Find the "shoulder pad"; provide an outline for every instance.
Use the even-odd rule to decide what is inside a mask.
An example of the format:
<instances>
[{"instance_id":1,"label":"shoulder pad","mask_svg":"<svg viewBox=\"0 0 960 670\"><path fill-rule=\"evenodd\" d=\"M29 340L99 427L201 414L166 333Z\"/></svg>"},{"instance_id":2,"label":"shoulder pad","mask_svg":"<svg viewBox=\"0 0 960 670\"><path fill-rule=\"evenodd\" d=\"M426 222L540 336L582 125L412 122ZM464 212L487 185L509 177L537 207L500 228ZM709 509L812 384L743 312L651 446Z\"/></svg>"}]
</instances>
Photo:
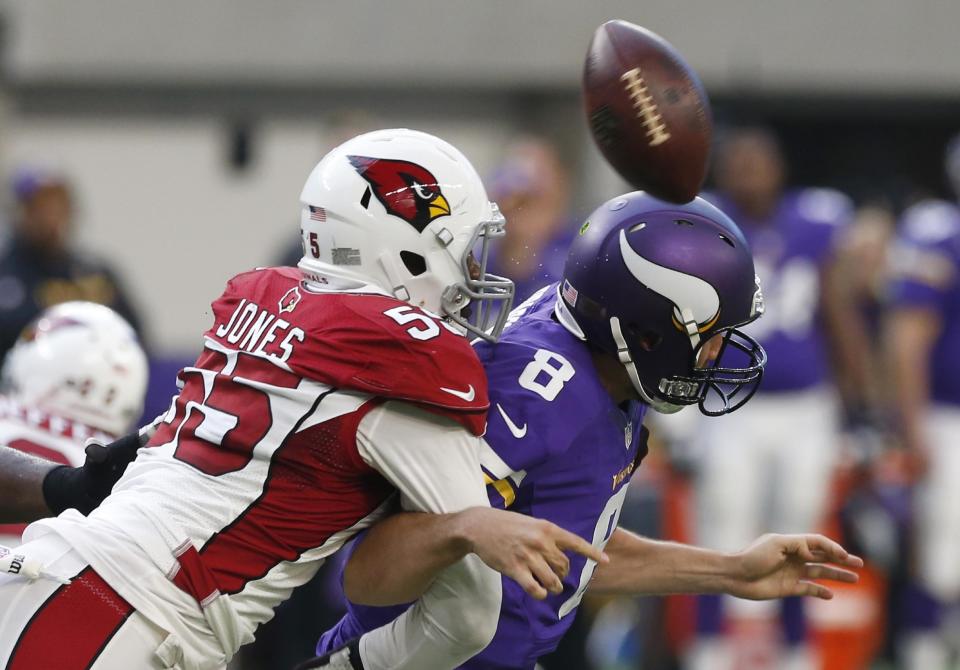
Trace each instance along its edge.
<instances>
[{"instance_id":1,"label":"shoulder pad","mask_svg":"<svg viewBox=\"0 0 960 670\"><path fill-rule=\"evenodd\" d=\"M365 359L353 376L356 381L376 388L382 385L405 390L408 398L455 409L468 410L486 408L488 404L486 378L477 355L467 339L439 317L401 301L388 296L338 294L338 322L335 328L327 331L327 338L342 348L356 352L356 359Z\"/></svg>"},{"instance_id":2,"label":"shoulder pad","mask_svg":"<svg viewBox=\"0 0 960 670\"><path fill-rule=\"evenodd\" d=\"M601 386L585 345L556 324L568 346L550 346L556 342L544 342L541 347L537 341L501 341L493 345L483 344L477 347L484 364L488 378L491 407L487 432L489 445L515 470L526 469L564 452L583 431L599 419L605 410L606 393ZM525 327L523 321L514 328Z\"/></svg>"},{"instance_id":3,"label":"shoulder pad","mask_svg":"<svg viewBox=\"0 0 960 670\"><path fill-rule=\"evenodd\" d=\"M903 236L909 240L922 244L936 244L953 237L960 233L960 211L954 204L941 200L926 200L907 209L904 213L901 220L902 224L901 228Z\"/></svg>"},{"instance_id":4,"label":"shoulder pad","mask_svg":"<svg viewBox=\"0 0 960 670\"><path fill-rule=\"evenodd\" d=\"M847 223L852 215L854 210L852 200L841 192L832 189L822 188L807 188L799 192L796 202L797 211L802 216L812 222L836 225Z\"/></svg>"},{"instance_id":5,"label":"shoulder pad","mask_svg":"<svg viewBox=\"0 0 960 670\"><path fill-rule=\"evenodd\" d=\"M364 392L382 397L424 404L449 415L476 434L482 434L489 405L486 378L480 363L468 340L439 318L409 304L384 295L329 291L314 292L304 285L300 271L294 268L270 268L241 274L231 279L224 294L213 305L216 324L206 335L217 340L218 324L227 323L242 300L250 301L283 323L286 330L299 329L302 335L280 362L295 373L339 388Z\"/></svg>"}]
</instances>

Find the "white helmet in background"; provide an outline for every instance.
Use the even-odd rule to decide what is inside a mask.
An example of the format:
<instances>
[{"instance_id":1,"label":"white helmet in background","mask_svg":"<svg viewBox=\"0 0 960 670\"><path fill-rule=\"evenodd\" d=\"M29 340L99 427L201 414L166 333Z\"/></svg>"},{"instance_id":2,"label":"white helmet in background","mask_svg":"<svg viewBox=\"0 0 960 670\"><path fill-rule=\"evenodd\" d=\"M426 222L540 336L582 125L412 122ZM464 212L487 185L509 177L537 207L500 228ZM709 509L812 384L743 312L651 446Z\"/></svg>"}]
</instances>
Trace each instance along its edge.
<instances>
[{"instance_id":1,"label":"white helmet in background","mask_svg":"<svg viewBox=\"0 0 960 670\"><path fill-rule=\"evenodd\" d=\"M505 222L496 205L489 200L478 174L464 155L449 143L425 133L402 128L371 132L353 138L328 153L312 171L302 191L301 229L304 255L298 266L309 279L343 288L372 284L400 299L438 314L443 314L467 330L486 339L497 339L510 309L514 290L512 281L486 272L490 240L503 235ZM460 312L471 302L472 318Z\"/></svg>"},{"instance_id":2,"label":"white helmet in background","mask_svg":"<svg viewBox=\"0 0 960 670\"><path fill-rule=\"evenodd\" d=\"M11 398L25 406L79 422L113 435L120 435L128 431L141 414L148 376L147 360L134 331L126 321L110 308L90 302L75 301L59 304L46 310L24 330L15 346L8 353L1 372L4 392Z\"/></svg>"}]
</instances>

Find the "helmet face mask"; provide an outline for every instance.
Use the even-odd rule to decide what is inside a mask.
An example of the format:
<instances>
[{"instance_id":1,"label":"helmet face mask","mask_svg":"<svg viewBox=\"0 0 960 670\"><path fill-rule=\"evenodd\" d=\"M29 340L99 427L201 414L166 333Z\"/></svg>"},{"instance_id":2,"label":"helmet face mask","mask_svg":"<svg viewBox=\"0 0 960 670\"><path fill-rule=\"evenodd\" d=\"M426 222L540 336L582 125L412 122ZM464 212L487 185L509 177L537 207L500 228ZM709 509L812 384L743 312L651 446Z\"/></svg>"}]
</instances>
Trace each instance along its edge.
<instances>
[{"instance_id":1,"label":"helmet face mask","mask_svg":"<svg viewBox=\"0 0 960 670\"><path fill-rule=\"evenodd\" d=\"M371 285L399 299L448 318L462 329L487 339L496 339L512 303L513 283L485 271L491 241L503 235L505 222L496 205L490 202L478 174L466 158L454 146L428 134L399 128L364 134L350 140L328 153L310 174L302 192L301 228L305 254L298 265L307 278L321 284L354 288ZM481 272L472 277L469 256L476 246ZM491 303L503 304L496 319ZM471 304L472 319L460 313Z\"/></svg>"},{"instance_id":2,"label":"helmet face mask","mask_svg":"<svg viewBox=\"0 0 960 670\"><path fill-rule=\"evenodd\" d=\"M724 331L713 333L710 337L721 336L722 342L717 357L707 365L693 368L689 375L679 375L661 379L657 389L662 401L679 408L692 404L698 404L701 412L708 416L718 416L734 411L746 403L753 395L759 386L766 361L766 353L757 341L737 328L729 328ZM695 360L699 353L699 348L694 355Z\"/></svg>"},{"instance_id":3,"label":"helmet face mask","mask_svg":"<svg viewBox=\"0 0 960 670\"><path fill-rule=\"evenodd\" d=\"M514 284L510 279L487 272L490 255L490 246L493 240L504 236L506 221L495 204L491 203L493 212L491 219L480 224L461 258L461 269L465 278L463 282L447 287L442 296L442 311L452 321L464 330L489 341L495 341L502 331L511 308L514 295ZM479 244L479 254L472 252Z\"/></svg>"},{"instance_id":4,"label":"helmet face mask","mask_svg":"<svg viewBox=\"0 0 960 670\"><path fill-rule=\"evenodd\" d=\"M761 345L739 328L763 314L763 300L749 248L737 226L718 209L699 198L685 205L662 202L638 191L607 202L592 214L571 247L556 311L561 324L599 349L615 355L625 369L638 395L658 412L671 413L695 403L710 417L737 410L752 396L760 382L766 357ZM697 361L704 347L716 336L722 339L715 359L698 368Z\"/></svg>"}]
</instances>

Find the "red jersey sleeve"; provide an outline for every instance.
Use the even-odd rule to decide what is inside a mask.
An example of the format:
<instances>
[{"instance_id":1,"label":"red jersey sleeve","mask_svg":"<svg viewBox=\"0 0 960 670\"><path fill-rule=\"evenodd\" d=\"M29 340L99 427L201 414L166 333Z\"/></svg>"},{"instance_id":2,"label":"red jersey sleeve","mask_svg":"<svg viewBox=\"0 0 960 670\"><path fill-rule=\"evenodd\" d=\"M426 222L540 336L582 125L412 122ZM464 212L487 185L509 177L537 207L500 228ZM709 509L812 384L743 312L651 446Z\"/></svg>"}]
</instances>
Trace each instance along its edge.
<instances>
[{"instance_id":1,"label":"red jersey sleeve","mask_svg":"<svg viewBox=\"0 0 960 670\"><path fill-rule=\"evenodd\" d=\"M213 303L214 325L205 335L226 346L268 356L300 375L343 389L357 390L381 397L417 403L432 411L447 415L478 436L484 432L489 404L486 378L481 364L468 340L439 318L402 301L384 295L326 291L314 293L304 285L299 271L293 268L270 268L241 274L230 280L223 295Z\"/></svg>"}]
</instances>

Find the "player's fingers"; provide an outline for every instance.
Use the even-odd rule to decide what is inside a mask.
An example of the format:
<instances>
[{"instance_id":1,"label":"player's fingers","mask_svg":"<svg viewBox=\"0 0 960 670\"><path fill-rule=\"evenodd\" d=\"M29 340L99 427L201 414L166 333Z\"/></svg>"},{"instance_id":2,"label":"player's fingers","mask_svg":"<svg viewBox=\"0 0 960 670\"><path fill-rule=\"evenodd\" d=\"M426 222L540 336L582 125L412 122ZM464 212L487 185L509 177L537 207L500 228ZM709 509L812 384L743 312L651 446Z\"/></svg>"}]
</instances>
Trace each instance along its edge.
<instances>
[{"instance_id":1,"label":"player's fingers","mask_svg":"<svg viewBox=\"0 0 960 670\"><path fill-rule=\"evenodd\" d=\"M796 585L792 595L814 597L826 600L832 599L834 594L831 589L823 585L801 579Z\"/></svg>"},{"instance_id":2,"label":"player's fingers","mask_svg":"<svg viewBox=\"0 0 960 670\"><path fill-rule=\"evenodd\" d=\"M855 560L849 563L850 553L838 543L822 535L817 534L805 535L805 544L809 551L811 558L806 560L824 560L827 562L854 567L859 567L858 562L862 565L862 561L857 557L853 557Z\"/></svg>"},{"instance_id":3,"label":"player's fingers","mask_svg":"<svg viewBox=\"0 0 960 670\"><path fill-rule=\"evenodd\" d=\"M859 575L855 572L838 567L817 563L810 563L805 566L804 571L804 579L823 579L849 583L856 583L859 579Z\"/></svg>"},{"instance_id":4,"label":"player's fingers","mask_svg":"<svg viewBox=\"0 0 960 670\"><path fill-rule=\"evenodd\" d=\"M605 553L600 549L594 546L579 536L562 529L556 527L556 545L562 549L571 550L593 560L598 563L606 563L610 560Z\"/></svg>"},{"instance_id":5,"label":"player's fingers","mask_svg":"<svg viewBox=\"0 0 960 670\"><path fill-rule=\"evenodd\" d=\"M545 553L544 557L550 567L557 576L562 580L566 577L569 572L569 560L566 555L557 548L553 548Z\"/></svg>"},{"instance_id":6,"label":"player's fingers","mask_svg":"<svg viewBox=\"0 0 960 670\"><path fill-rule=\"evenodd\" d=\"M852 554L848 554L845 560L835 560L834 557L826 552L814 550L810 552L814 562L821 563L831 563L853 568L859 568L864 566L863 559L858 556Z\"/></svg>"},{"instance_id":7,"label":"player's fingers","mask_svg":"<svg viewBox=\"0 0 960 670\"><path fill-rule=\"evenodd\" d=\"M546 598L548 594L547 590L534 578L530 571L525 568L519 568L515 570L509 570L504 573L515 580L528 595L538 600L542 600Z\"/></svg>"},{"instance_id":8,"label":"player's fingers","mask_svg":"<svg viewBox=\"0 0 960 670\"><path fill-rule=\"evenodd\" d=\"M558 594L562 592L563 588L561 581L544 559L540 556L532 556L530 563L530 568L537 581L551 593Z\"/></svg>"}]
</instances>

